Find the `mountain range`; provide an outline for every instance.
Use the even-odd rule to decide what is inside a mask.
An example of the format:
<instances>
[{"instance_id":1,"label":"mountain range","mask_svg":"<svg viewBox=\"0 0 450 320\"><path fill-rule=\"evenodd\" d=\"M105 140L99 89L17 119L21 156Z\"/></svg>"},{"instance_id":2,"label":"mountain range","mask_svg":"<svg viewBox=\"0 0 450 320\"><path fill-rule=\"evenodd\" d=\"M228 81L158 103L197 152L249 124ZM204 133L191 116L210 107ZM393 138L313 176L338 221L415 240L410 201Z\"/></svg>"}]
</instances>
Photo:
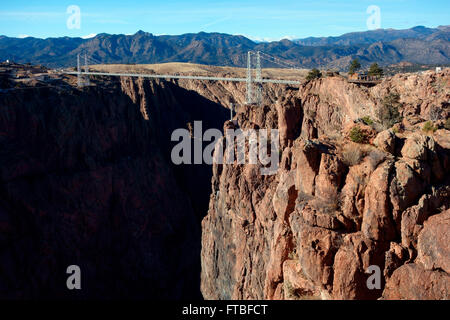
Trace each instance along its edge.
<instances>
[{"instance_id":1,"label":"mountain range","mask_svg":"<svg viewBox=\"0 0 450 320\"><path fill-rule=\"evenodd\" d=\"M179 35L165 35L157 36L147 32L139 31L132 35L99 34L89 39L64 37L43 39L30 37L26 38L16 38L0 36L0 59L24 63L40 64L50 67L64 67L75 66L77 53L86 53L95 60L104 63L128 63L143 64L173 62L185 62L214 65L242 67L246 66L247 50L260 51L285 59L302 68L313 68L311 67L346 69L352 59L358 58L364 68L374 62L384 65L390 65L406 61L417 64L450 64L450 25L433 28L420 26L405 30L383 29L370 31L349 33L336 37L309 38L292 40L285 39L271 42L255 42L243 36L218 33L194 33ZM272 63L265 63L262 67L274 67Z\"/></svg>"}]
</instances>

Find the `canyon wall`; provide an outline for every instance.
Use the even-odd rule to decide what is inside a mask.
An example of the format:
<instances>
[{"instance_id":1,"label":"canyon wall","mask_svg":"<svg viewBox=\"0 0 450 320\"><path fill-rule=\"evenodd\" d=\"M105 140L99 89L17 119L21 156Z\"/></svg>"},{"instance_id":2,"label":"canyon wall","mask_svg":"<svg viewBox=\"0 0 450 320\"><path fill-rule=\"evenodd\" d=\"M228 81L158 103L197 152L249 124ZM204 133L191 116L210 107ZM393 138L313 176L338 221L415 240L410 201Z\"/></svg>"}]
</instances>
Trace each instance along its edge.
<instances>
[{"instance_id":1,"label":"canyon wall","mask_svg":"<svg viewBox=\"0 0 450 320\"><path fill-rule=\"evenodd\" d=\"M202 259L201 290L206 299L450 299L449 251L450 130L442 128L449 117L450 69L442 73L397 75L372 88L359 87L339 77L320 79L303 84L298 92L286 92L275 103L242 109L235 117L236 126L242 129L276 128L280 130L281 146L280 167L276 175L266 176L260 175L260 166L247 164L214 165L208 214L202 222ZM392 128L380 128L385 116L381 111L393 105L404 119ZM374 266L381 272L381 287L369 289L367 281ZM355 143L348 139L350 130L356 125L368 140ZM431 131L425 132L425 120L431 120L438 124Z\"/></svg>"},{"instance_id":2,"label":"canyon wall","mask_svg":"<svg viewBox=\"0 0 450 320\"><path fill-rule=\"evenodd\" d=\"M31 88L0 94L0 299L82 299L86 298L107 299L125 298L130 299L200 299L200 222L206 211L210 189L211 171L209 167L196 166L174 167L170 159L170 135L175 128L182 128L194 120L203 120L203 127L221 127L229 113L225 108L202 97L196 93L164 81L147 81L122 78L119 82L105 83L81 89L71 88ZM78 265L81 269L82 290L69 291L66 286L66 268L71 265Z\"/></svg>"}]
</instances>

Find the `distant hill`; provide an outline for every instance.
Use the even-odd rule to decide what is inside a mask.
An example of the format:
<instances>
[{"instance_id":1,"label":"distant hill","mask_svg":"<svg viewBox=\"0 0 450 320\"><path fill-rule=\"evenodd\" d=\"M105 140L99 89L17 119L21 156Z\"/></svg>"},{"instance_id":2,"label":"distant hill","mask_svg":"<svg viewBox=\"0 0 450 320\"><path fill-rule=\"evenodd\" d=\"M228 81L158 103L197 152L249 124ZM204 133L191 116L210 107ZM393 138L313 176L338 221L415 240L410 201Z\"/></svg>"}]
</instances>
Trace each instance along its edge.
<instances>
[{"instance_id":1,"label":"distant hill","mask_svg":"<svg viewBox=\"0 0 450 320\"><path fill-rule=\"evenodd\" d=\"M0 36L0 60L8 59L23 63L41 64L51 67L66 67L76 65L76 54L86 52L97 60L103 63L145 63L186 62L213 65L241 67L246 66L246 53L250 50L259 50L288 60L304 68L316 67L345 69L353 58L359 58L364 67L376 61L382 65L390 65L405 61L418 64L450 64L450 26L435 28L417 27L405 30L386 29L345 34L339 37L313 38L257 43L245 37L219 33L206 33L186 34L174 36L156 36L150 33L140 31L133 35L119 35L101 34L89 39L63 37L42 39L28 37L23 39ZM275 66L266 63L266 68Z\"/></svg>"},{"instance_id":2,"label":"distant hill","mask_svg":"<svg viewBox=\"0 0 450 320\"><path fill-rule=\"evenodd\" d=\"M448 33L450 28L450 26L434 28L429 28L422 26L418 26L413 28L404 30L386 29L371 30L369 31L348 33L337 37L311 37L303 39L292 40L297 44L309 46L319 46L334 45L343 46L367 44L372 44L376 42L390 42L399 39L419 39L423 40L435 34Z\"/></svg>"}]
</instances>

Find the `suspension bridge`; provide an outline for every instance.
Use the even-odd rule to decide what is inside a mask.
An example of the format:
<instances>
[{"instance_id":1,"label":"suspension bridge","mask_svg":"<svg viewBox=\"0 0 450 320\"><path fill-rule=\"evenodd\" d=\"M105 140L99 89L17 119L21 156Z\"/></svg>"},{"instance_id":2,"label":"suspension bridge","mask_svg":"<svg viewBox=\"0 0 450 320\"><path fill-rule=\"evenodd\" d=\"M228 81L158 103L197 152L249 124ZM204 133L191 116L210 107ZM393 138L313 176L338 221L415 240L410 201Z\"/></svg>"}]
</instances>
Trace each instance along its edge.
<instances>
[{"instance_id":1,"label":"suspension bridge","mask_svg":"<svg viewBox=\"0 0 450 320\"><path fill-rule=\"evenodd\" d=\"M300 70L300 67L283 59L258 51L249 51L247 54L247 64L246 77L244 78L185 75L155 74L133 73L96 72L89 71L89 64L101 65L103 63L85 54L84 57L80 54L77 55L77 67L76 71L72 71L62 70L61 73L73 75L77 75L77 85L80 87L86 86L90 84L89 76L106 76L129 77L147 78L156 79L185 79L196 80L217 81L246 82L246 104L262 104L263 84L267 83L293 85L300 85L301 81L276 79L267 79L262 77L262 71L261 66L262 60L287 68Z\"/></svg>"}]
</instances>

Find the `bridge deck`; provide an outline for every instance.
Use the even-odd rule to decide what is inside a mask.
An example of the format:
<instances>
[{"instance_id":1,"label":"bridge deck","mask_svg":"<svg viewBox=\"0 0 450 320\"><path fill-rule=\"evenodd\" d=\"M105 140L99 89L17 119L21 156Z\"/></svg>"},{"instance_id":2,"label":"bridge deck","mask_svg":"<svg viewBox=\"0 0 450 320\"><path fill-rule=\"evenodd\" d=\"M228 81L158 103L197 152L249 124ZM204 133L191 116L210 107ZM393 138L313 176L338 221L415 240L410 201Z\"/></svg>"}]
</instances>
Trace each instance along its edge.
<instances>
[{"instance_id":1,"label":"bridge deck","mask_svg":"<svg viewBox=\"0 0 450 320\"><path fill-rule=\"evenodd\" d=\"M247 78L237 78L217 77L195 76L171 75L144 74L128 73L116 73L94 72L80 72L82 73L74 72L61 72L65 74L77 75L81 74L81 75L104 76L134 77L167 79L180 79L203 80L220 81L243 82L247 82ZM287 80L267 79L263 79L259 81L253 80L253 82L285 84L300 85L301 81Z\"/></svg>"}]
</instances>

